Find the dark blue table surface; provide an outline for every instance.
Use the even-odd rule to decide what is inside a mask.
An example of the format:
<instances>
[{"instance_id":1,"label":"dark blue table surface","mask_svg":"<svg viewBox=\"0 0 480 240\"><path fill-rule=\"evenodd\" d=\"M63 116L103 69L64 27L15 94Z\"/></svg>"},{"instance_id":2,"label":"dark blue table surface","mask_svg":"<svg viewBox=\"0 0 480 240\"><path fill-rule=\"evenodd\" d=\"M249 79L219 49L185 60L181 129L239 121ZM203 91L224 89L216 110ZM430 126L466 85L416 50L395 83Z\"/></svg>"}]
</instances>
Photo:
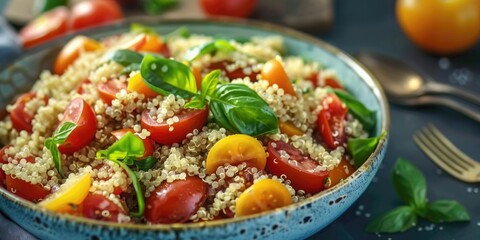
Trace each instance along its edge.
<instances>
[{"instance_id":1,"label":"dark blue table surface","mask_svg":"<svg viewBox=\"0 0 480 240\"><path fill-rule=\"evenodd\" d=\"M450 110L442 108L408 108L391 105L391 124L390 141L386 156L373 182L366 191L350 209L328 227L314 235L310 239L480 239L480 185L460 182L441 170L421 152L412 139L413 133L430 122L435 124L453 143L473 158L480 161L480 124ZM423 73L432 77L437 81L458 86L480 95L480 43L466 53L453 57L433 56L418 49L406 38L395 19L395 1L375 0L360 1L356 0L338 0L336 4L335 24L327 34L316 35L320 38L352 54L362 51L375 51L399 58L415 67ZM364 229L373 218L403 203L399 199L392 188L391 174L394 163L399 156L407 158L425 174L428 186L427 196L429 200L454 199L463 204L472 217L470 223L434 224L421 220L417 226L404 233L379 235L366 233ZM480 112L480 107L475 108Z\"/></svg>"}]
</instances>

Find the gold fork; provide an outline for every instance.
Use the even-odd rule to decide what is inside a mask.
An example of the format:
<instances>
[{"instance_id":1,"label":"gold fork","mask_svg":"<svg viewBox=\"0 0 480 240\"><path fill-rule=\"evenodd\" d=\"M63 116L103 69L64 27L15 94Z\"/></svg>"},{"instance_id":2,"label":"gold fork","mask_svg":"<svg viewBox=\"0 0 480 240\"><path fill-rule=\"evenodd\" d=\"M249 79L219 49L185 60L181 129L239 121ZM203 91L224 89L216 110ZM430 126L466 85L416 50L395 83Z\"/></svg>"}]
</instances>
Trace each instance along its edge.
<instances>
[{"instance_id":1,"label":"gold fork","mask_svg":"<svg viewBox=\"0 0 480 240\"><path fill-rule=\"evenodd\" d=\"M465 182L480 182L480 163L471 158L461 151L440 132L434 125L430 123L425 127L414 134L414 140L427 156L441 168L454 177Z\"/></svg>"}]
</instances>

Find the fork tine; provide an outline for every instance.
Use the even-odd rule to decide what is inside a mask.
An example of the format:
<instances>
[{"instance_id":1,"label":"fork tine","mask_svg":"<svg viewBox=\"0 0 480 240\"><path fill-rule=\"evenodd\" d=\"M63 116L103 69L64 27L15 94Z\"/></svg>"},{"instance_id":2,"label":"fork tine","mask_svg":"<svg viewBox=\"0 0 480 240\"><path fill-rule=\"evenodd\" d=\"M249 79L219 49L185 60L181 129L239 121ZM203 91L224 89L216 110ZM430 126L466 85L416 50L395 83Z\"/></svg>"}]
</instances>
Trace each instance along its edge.
<instances>
[{"instance_id":1,"label":"fork tine","mask_svg":"<svg viewBox=\"0 0 480 240\"><path fill-rule=\"evenodd\" d=\"M438 140L442 142L445 147L449 148L451 153L456 156L456 158L462 161L470 167L474 167L479 164L479 163L470 157L465 154L464 152L459 149L441 133L433 124L429 123L427 126L428 128Z\"/></svg>"},{"instance_id":2,"label":"fork tine","mask_svg":"<svg viewBox=\"0 0 480 240\"><path fill-rule=\"evenodd\" d=\"M445 171L451 175L455 177L460 179L464 179L463 174L462 176L462 171L456 167L451 165L448 161L444 161L440 156L438 156L434 149L432 149L431 144L428 140L424 133L419 131L414 135L414 139L417 144L423 151L425 153L429 156L432 161L433 161Z\"/></svg>"}]
</instances>

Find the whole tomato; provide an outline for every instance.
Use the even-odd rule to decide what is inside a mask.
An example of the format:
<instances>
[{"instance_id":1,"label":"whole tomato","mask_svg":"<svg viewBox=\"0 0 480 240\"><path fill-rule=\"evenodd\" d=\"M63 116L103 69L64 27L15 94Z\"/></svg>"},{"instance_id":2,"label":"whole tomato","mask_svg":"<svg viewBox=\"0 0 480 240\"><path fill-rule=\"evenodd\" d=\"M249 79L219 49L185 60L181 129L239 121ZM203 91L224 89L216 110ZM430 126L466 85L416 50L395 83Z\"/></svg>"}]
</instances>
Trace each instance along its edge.
<instances>
[{"instance_id":1,"label":"whole tomato","mask_svg":"<svg viewBox=\"0 0 480 240\"><path fill-rule=\"evenodd\" d=\"M402 28L407 35L415 44L429 52L440 54L452 54L462 52L473 46L478 40L480 36L480 1L475 0L398 0L396 7L397 18Z\"/></svg>"},{"instance_id":2,"label":"whole tomato","mask_svg":"<svg viewBox=\"0 0 480 240\"><path fill-rule=\"evenodd\" d=\"M209 15L224 16L237 17L244 18L249 16L252 12L255 7L257 0L201 0L201 6L205 12Z\"/></svg>"}]
</instances>

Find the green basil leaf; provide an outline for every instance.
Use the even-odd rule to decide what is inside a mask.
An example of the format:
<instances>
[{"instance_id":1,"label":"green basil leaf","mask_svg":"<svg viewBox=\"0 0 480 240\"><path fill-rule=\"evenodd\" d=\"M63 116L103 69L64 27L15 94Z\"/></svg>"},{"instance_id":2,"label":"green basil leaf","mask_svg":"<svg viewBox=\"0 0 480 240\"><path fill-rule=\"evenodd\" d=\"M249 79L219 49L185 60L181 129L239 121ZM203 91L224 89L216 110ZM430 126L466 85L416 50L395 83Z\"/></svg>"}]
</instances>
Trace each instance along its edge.
<instances>
[{"instance_id":1,"label":"green basil leaf","mask_svg":"<svg viewBox=\"0 0 480 240\"><path fill-rule=\"evenodd\" d=\"M171 38L179 36L184 38L188 38L190 35L190 33L187 27L183 26L183 27L178 28L175 30L169 33L164 36L165 41L168 42Z\"/></svg>"},{"instance_id":2,"label":"green basil leaf","mask_svg":"<svg viewBox=\"0 0 480 240\"><path fill-rule=\"evenodd\" d=\"M53 137L56 144L63 144L68 137L71 133L76 127L76 124L72 122L64 122L59 126L55 132Z\"/></svg>"},{"instance_id":3,"label":"green basil leaf","mask_svg":"<svg viewBox=\"0 0 480 240\"><path fill-rule=\"evenodd\" d=\"M185 99L196 95L197 93L196 81L194 76L189 67L179 62L174 60L156 57L149 55L145 55L141 64L141 76L149 87L154 91L160 94L165 95L172 94L180 96Z\"/></svg>"},{"instance_id":4,"label":"green basil leaf","mask_svg":"<svg viewBox=\"0 0 480 240\"><path fill-rule=\"evenodd\" d=\"M334 93L338 96L343 103L345 103L351 114L361 122L363 126L366 130L371 131L375 125L376 121L375 116L375 112L368 109L359 101L353 96L345 91L337 89L333 89Z\"/></svg>"},{"instance_id":5,"label":"green basil leaf","mask_svg":"<svg viewBox=\"0 0 480 240\"><path fill-rule=\"evenodd\" d=\"M157 35L156 31L152 28L138 23L132 23L130 26L130 31L134 33L143 33Z\"/></svg>"},{"instance_id":6,"label":"green basil leaf","mask_svg":"<svg viewBox=\"0 0 480 240\"><path fill-rule=\"evenodd\" d=\"M145 11L150 15L156 15L161 13L165 11L178 5L178 0L144 0L143 2Z\"/></svg>"},{"instance_id":7,"label":"green basil leaf","mask_svg":"<svg viewBox=\"0 0 480 240\"><path fill-rule=\"evenodd\" d=\"M184 105L184 108L189 109L187 108L196 109L204 109L207 103L205 98L201 96L195 96L188 102Z\"/></svg>"},{"instance_id":8,"label":"green basil leaf","mask_svg":"<svg viewBox=\"0 0 480 240\"><path fill-rule=\"evenodd\" d=\"M130 132L128 132L121 138L113 144L107 149L98 151L96 155L97 158L105 158L109 160L124 160L131 157L136 158L143 156L145 150L143 142L139 137Z\"/></svg>"},{"instance_id":9,"label":"green basil leaf","mask_svg":"<svg viewBox=\"0 0 480 240\"><path fill-rule=\"evenodd\" d=\"M385 131L384 133L377 137L365 138L352 138L348 139L347 145L347 149L348 151L352 156L354 160L354 165L357 169L358 168L364 163L373 152L381 139L383 139L386 135Z\"/></svg>"},{"instance_id":10,"label":"green basil leaf","mask_svg":"<svg viewBox=\"0 0 480 240\"><path fill-rule=\"evenodd\" d=\"M50 152L51 153L55 168L61 177L64 178L62 167L61 155L60 154L57 143L55 142L54 138L47 138L45 142L45 146Z\"/></svg>"},{"instance_id":11,"label":"green basil leaf","mask_svg":"<svg viewBox=\"0 0 480 240\"><path fill-rule=\"evenodd\" d=\"M211 53L217 51L222 51L227 52L234 51L236 48L230 44L227 40L223 39L218 39L211 42L195 47L192 48L187 51L184 56L184 59L188 61L192 61L197 58L203 55Z\"/></svg>"},{"instance_id":12,"label":"green basil leaf","mask_svg":"<svg viewBox=\"0 0 480 240\"><path fill-rule=\"evenodd\" d=\"M470 216L466 210L461 204L456 201L450 200L440 200L436 201L427 203L426 208L426 218L431 221L436 223L441 222L449 222L466 221L470 221Z\"/></svg>"},{"instance_id":13,"label":"green basil leaf","mask_svg":"<svg viewBox=\"0 0 480 240\"><path fill-rule=\"evenodd\" d=\"M226 84L216 88L210 98L210 109L217 123L221 126L232 132L256 136L278 132L278 121L273 111L269 106L256 92L245 85L241 84Z\"/></svg>"},{"instance_id":14,"label":"green basil leaf","mask_svg":"<svg viewBox=\"0 0 480 240\"><path fill-rule=\"evenodd\" d=\"M421 171L412 164L407 160L403 158L399 158L395 164L392 177L394 188L397 193L403 201L419 209L424 209L426 202L426 194L427 188L425 179Z\"/></svg>"},{"instance_id":15,"label":"green basil leaf","mask_svg":"<svg viewBox=\"0 0 480 240\"><path fill-rule=\"evenodd\" d=\"M134 163L137 167L139 170L146 171L152 168L153 168L157 161L158 160L153 157L154 156L150 156L145 159L141 160L138 160L134 161Z\"/></svg>"},{"instance_id":16,"label":"green basil leaf","mask_svg":"<svg viewBox=\"0 0 480 240\"><path fill-rule=\"evenodd\" d=\"M373 221L369 223L366 229L367 232L376 233L388 233L403 232L409 229L417 224L417 218L413 208L409 206L402 206L394 209L373 220Z\"/></svg>"},{"instance_id":17,"label":"green basil leaf","mask_svg":"<svg viewBox=\"0 0 480 240\"><path fill-rule=\"evenodd\" d=\"M107 159L109 160L116 163L122 167L127 173L127 174L132 182L133 185L135 190L138 204L138 212L136 212L132 213L132 216L137 217L143 217L144 212L145 208L145 200L141 186L137 176L126 164L120 161L118 161L114 159Z\"/></svg>"},{"instance_id":18,"label":"green basil leaf","mask_svg":"<svg viewBox=\"0 0 480 240\"><path fill-rule=\"evenodd\" d=\"M138 64L142 61L143 57L143 55L137 52L131 50L125 49L120 49L113 52L111 52L106 55L106 59L111 60L126 67L132 64Z\"/></svg>"},{"instance_id":19,"label":"green basil leaf","mask_svg":"<svg viewBox=\"0 0 480 240\"><path fill-rule=\"evenodd\" d=\"M220 77L221 75L221 71L219 70L214 70L209 73L202 79L201 88L201 94L204 98L205 97L212 95L216 88L219 82Z\"/></svg>"}]
</instances>

